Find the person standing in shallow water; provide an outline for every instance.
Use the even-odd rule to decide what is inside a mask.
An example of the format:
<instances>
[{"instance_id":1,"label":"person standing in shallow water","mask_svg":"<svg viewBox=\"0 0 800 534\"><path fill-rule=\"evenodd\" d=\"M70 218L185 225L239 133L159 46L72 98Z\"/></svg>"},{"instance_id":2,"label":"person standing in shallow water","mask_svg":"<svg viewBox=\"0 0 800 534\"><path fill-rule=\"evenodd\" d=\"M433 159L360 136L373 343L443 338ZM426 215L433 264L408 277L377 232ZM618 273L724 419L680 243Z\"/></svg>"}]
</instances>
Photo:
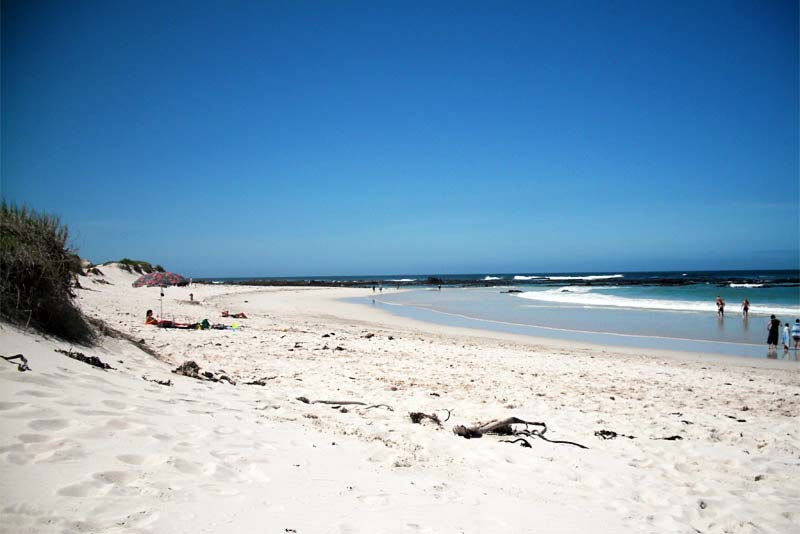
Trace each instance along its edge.
<instances>
[{"instance_id":1,"label":"person standing in shallow water","mask_svg":"<svg viewBox=\"0 0 800 534\"><path fill-rule=\"evenodd\" d=\"M724 316L724 309L725 303L723 299L718 295L716 299L717 312L720 317Z\"/></svg>"},{"instance_id":2,"label":"person standing in shallow water","mask_svg":"<svg viewBox=\"0 0 800 534\"><path fill-rule=\"evenodd\" d=\"M788 321L782 329L781 338L781 342L783 346L784 352L788 352L790 347L790 326Z\"/></svg>"},{"instance_id":3,"label":"person standing in shallow water","mask_svg":"<svg viewBox=\"0 0 800 534\"><path fill-rule=\"evenodd\" d=\"M794 343L793 349L797 351L800 346L800 318L798 318L792 326L791 329L791 333L792 339Z\"/></svg>"},{"instance_id":4,"label":"person standing in shallow water","mask_svg":"<svg viewBox=\"0 0 800 534\"><path fill-rule=\"evenodd\" d=\"M742 315L745 319L746 318L748 317L750 304L748 299L746 297L742 302Z\"/></svg>"},{"instance_id":5,"label":"person standing in shallow water","mask_svg":"<svg viewBox=\"0 0 800 534\"><path fill-rule=\"evenodd\" d=\"M772 314L768 326L768 349L772 350L773 348L777 350L781 324L774 314Z\"/></svg>"}]
</instances>

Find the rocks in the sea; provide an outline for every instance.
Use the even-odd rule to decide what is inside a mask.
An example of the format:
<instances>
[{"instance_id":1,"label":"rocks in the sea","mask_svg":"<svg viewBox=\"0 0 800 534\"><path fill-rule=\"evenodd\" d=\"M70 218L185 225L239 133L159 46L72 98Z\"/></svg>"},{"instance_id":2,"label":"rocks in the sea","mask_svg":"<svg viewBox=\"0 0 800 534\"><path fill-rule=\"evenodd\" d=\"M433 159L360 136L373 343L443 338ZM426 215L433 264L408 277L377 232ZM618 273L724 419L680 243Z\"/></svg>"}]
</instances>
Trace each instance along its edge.
<instances>
[{"instance_id":1,"label":"rocks in the sea","mask_svg":"<svg viewBox=\"0 0 800 534\"><path fill-rule=\"evenodd\" d=\"M510 289L506 291L502 291L499 293L512 294L519 293L523 293L523 291L522 290L514 289Z\"/></svg>"}]
</instances>

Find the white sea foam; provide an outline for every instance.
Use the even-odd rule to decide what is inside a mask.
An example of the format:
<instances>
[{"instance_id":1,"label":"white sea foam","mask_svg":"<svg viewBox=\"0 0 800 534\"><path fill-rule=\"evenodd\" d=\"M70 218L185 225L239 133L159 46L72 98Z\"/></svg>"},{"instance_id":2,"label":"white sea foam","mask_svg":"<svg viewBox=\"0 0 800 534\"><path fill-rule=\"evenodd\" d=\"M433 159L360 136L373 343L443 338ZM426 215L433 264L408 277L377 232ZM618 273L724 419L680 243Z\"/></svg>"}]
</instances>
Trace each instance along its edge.
<instances>
[{"instance_id":1,"label":"white sea foam","mask_svg":"<svg viewBox=\"0 0 800 534\"><path fill-rule=\"evenodd\" d=\"M568 293L588 293L595 289L607 289L610 287L604 286L593 287L581 286L564 286L559 288L547 291L562 293L570 292Z\"/></svg>"},{"instance_id":2,"label":"white sea foam","mask_svg":"<svg viewBox=\"0 0 800 534\"><path fill-rule=\"evenodd\" d=\"M415 279L410 279L406 278L404 279L396 279L388 280L386 281L393 282L413 282L417 280Z\"/></svg>"},{"instance_id":3,"label":"white sea foam","mask_svg":"<svg viewBox=\"0 0 800 534\"><path fill-rule=\"evenodd\" d=\"M487 276L482 280L487 281L495 280L499 280L503 279L501 277Z\"/></svg>"},{"instance_id":4,"label":"white sea foam","mask_svg":"<svg viewBox=\"0 0 800 534\"><path fill-rule=\"evenodd\" d=\"M612 275L600 275L578 276L550 276L546 279L557 281L562 280L584 280L588 281L595 280L622 278L625 276L621 274L614 274Z\"/></svg>"},{"instance_id":5,"label":"white sea foam","mask_svg":"<svg viewBox=\"0 0 800 534\"><path fill-rule=\"evenodd\" d=\"M516 275L512 278L515 280L528 280L541 279L545 279L545 277L535 276Z\"/></svg>"},{"instance_id":6,"label":"white sea foam","mask_svg":"<svg viewBox=\"0 0 800 534\"><path fill-rule=\"evenodd\" d=\"M749 283L731 283L730 282L729 287L734 288L759 288L764 286L764 284L760 284L756 283L757 284Z\"/></svg>"},{"instance_id":7,"label":"white sea foam","mask_svg":"<svg viewBox=\"0 0 800 534\"><path fill-rule=\"evenodd\" d=\"M536 301L592 307L604 307L674 311L705 312L716 313L716 307L715 302L654 299L630 298L592 292L593 288L582 287L582 288L569 287L543 291L531 291L517 294L518 297ZM756 304L750 306L750 312L754 314L777 314L800 315L800 307L772 306L765 306ZM733 314L738 313L738 307L731 306L728 311Z\"/></svg>"}]
</instances>

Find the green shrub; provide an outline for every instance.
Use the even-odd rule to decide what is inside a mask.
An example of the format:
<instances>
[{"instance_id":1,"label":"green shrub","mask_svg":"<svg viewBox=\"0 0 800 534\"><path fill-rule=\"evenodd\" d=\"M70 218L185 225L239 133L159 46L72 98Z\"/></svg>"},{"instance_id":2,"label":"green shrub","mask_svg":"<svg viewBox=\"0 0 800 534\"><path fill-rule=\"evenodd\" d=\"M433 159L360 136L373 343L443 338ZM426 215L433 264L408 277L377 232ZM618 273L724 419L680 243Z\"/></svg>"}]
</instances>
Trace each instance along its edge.
<instances>
[{"instance_id":1,"label":"green shrub","mask_svg":"<svg viewBox=\"0 0 800 534\"><path fill-rule=\"evenodd\" d=\"M93 340L92 330L80 310L75 306L70 286L73 277L81 271L80 258L67 246L68 230L57 217L3 202L0 208L0 315L11 322L22 325L31 325L46 333L74 342L87 343Z\"/></svg>"},{"instance_id":2,"label":"green shrub","mask_svg":"<svg viewBox=\"0 0 800 534\"><path fill-rule=\"evenodd\" d=\"M102 265L107 265L111 263L117 263L130 272L135 272L139 274L147 274L155 272L162 272L165 270L159 265L154 266L148 262L140 260L133 260L128 258L124 258L115 262L113 261L106 262Z\"/></svg>"}]
</instances>

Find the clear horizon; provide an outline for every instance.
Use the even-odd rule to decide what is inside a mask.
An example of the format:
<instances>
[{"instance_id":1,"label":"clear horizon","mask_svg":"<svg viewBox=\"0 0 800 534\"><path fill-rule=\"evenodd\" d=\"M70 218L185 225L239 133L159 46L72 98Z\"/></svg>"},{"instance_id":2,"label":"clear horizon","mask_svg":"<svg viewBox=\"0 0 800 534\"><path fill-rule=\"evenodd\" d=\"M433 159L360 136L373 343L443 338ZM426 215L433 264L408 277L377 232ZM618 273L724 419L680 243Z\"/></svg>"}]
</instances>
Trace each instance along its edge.
<instances>
[{"instance_id":1,"label":"clear horizon","mask_svg":"<svg viewBox=\"0 0 800 534\"><path fill-rule=\"evenodd\" d=\"M562 2L434 3L191 2L176 0L164 4L86 0L78 3L3 1L0 34L0 193L5 200L61 215L81 256L97 263L126 257L145 260L193 277L322 276L332 272L482 273L667 271L800 268L800 64L797 2L660 2L568 3Z\"/></svg>"},{"instance_id":2,"label":"clear horizon","mask_svg":"<svg viewBox=\"0 0 800 534\"><path fill-rule=\"evenodd\" d=\"M236 276L209 275L201 276L192 275L192 278L203 279L221 279L225 280L238 279L303 279L316 278L320 279L339 278L355 278L362 277L366 278L411 276L416 277L441 276L451 277L456 276L516 276L545 275L603 275L656 273L722 273L729 272L734 273L738 272L747 273L757 272L761 273L770 272L790 272L800 274L800 268L788 268L786 269L738 269L676 270L618 271L528 271L496 272L491 271L438 273L433 272L415 273L324 274L294 275L258 275Z\"/></svg>"}]
</instances>

